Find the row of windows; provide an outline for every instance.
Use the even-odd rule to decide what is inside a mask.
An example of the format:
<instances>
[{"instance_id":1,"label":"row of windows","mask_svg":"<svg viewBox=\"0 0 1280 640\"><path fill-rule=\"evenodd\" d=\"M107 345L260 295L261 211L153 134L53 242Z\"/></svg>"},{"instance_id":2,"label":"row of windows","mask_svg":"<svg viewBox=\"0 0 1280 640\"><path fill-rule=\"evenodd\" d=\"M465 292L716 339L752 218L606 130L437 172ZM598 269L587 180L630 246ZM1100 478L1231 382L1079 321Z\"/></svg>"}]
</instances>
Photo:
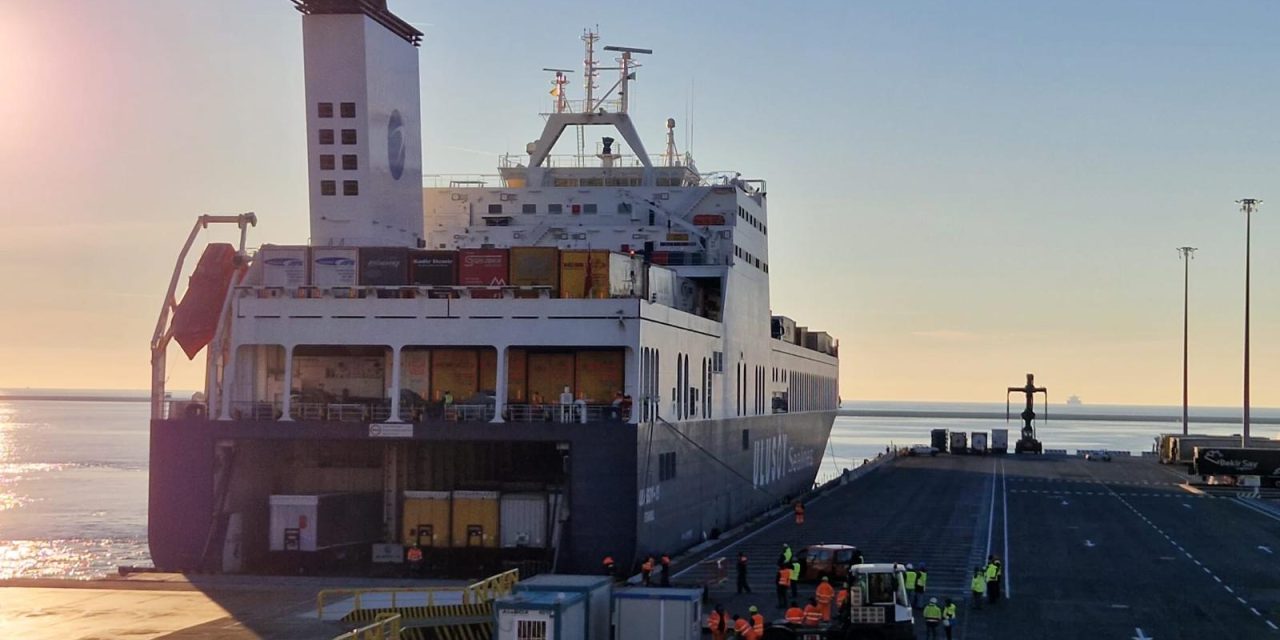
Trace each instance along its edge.
<instances>
[{"instance_id":1,"label":"row of windows","mask_svg":"<svg viewBox=\"0 0 1280 640\"><path fill-rule=\"evenodd\" d=\"M335 129L318 129L319 144L324 145L331 145L335 144ZM357 144L357 131L354 129L343 129L340 131L341 143L344 145L353 145Z\"/></svg>"},{"instance_id":2,"label":"row of windows","mask_svg":"<svg viewBox=\"0 0 1280 640\"><path fill-rule=\"evenodd\" d=\"M735 256L740 259L744 260L748 264L753 266L761 270L765 273L769 273L768 263L762 261L758 258L754 257L751 253L735 245Z\"/></svg>"},{"instance_id":3,"label":"row of windows","mask_svg":"<svg viewBox=\"0 0 1280 640\"><path fill-rule=\"evenodd\" d=\"M666 481L676 478L676 453L673 452L659 454L659 481Z\"/></svg>"},{"instance_id":4,"label":"row of windows","mask_svg":"<svg viewBox=\"0 0 1280 640\"><path fill-rule=\"evenodd\" d=\"M330 102L321 102L317 104L317 115L321 118L330 118L334 117L334 103ZM356 106L354 102L341 102L339 105L339 113L342 118L352 118L356 117Z\"/></svg>"},{"instance_id":5,"label":"row of windows","mask_svg":"<svg viewBox=\"0 0 1280 640\"><path fill-rule=\"evenodd\" d=\"M319 164L321 170L334 170L336 167L336 156L332 154L323 154L319 156ZM343 154L341 158L343 170L358 170L358 157L354 154Z\"/></svg>"},{"instance_id":6,"label":"row of windows","mask_svg":"<svg viewBox=\"0 0 1280 640\"><path fill-rule=\"evenodd\" d=\"M838 386L836 378L801 372L791 371L789 377L787 397L789 411L830 410L837 409L839 405L839 397Z\"/></svg>"},{"instance_id":7,"label":"row of windows","mask_svg":"<svg viewBox=\"0 0 1280 640\"><path fill-rule=\"evenodd\" d=\"M596 203L568 204L569 213L576 215L580 214L591 215L600 213ZM565 213L565 205L554 203L546 205L545 213L556 215ZM526 203L521 205L520 214L540 214L537 203ZM633 211L630 203L621 202L617 204L616 210L617 214L629 214ZM505 213L503 204L489 204L487 210L488 214L501 214Z\"/></svg>"},{"instance_id":8,"label":"row of windows","mask_svg":"<svg viewBox=\"0 0 1280 640\"><path fill-rule=\"evenodd\" d=\"M641 349L641 361L640 392L643 403L641 409L641 420L646 423L657 418L657 408L655 399L658 398L660 362L659 352L655 349L646 347Z\"/></svg>"},{"instance_id":9,"label":"row of windows","mask_svg":"<svg viewBox=\"0 0 1280 640\"><path fill-rule=\"evenodd\" d=\"M743 207L739 206L738 209L738 217L746 221L763 234L767 235L767 225L766 225Z\"/></svg>"},{"instance_id":10,"label":"row of windows","mask_svg":"<svg viewBox=\"0 0 1280 640\"><path fill-rule=\"evenodd\" d=\"M676 419L701 418L711 418L712 396L712 369L710 359L701 358L701 390L691 384L690 356L680 352L677 356L676 373L676 385L672 390L672 399L675 409Z\"/></svg>"},{"instance_id":11,"label":"row of windows","mask_svg":"<svg viewBox=\"0 0 1280 640\"><path fill-rule=\"evenodd\" d=\"M322 196L333 196L337 195L337 181L333 180L320 180L320 192ZM342 180L342 195L347 196L359 196L358 180Z\"/></svg>"}]
</instances>

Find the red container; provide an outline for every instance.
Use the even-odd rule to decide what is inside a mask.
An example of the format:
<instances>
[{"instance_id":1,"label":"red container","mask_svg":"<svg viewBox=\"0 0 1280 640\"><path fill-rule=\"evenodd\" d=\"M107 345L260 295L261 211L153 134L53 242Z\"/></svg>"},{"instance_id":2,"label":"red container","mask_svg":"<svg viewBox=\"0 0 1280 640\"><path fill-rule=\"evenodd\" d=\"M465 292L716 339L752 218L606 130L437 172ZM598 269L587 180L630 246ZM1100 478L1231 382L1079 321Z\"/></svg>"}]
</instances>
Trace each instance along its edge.
<instances>
[{"instance_id":1,"label":"red container","mask_svg":"<svg viewBox=\"0 0 1280 640\"><path fill-rule=\"evenodd\" d=\"M509 251L505 249L461 249L459 253L459 270L458 285L463 286L506 286L509 279Z\"/></svg>"}]
</instances>

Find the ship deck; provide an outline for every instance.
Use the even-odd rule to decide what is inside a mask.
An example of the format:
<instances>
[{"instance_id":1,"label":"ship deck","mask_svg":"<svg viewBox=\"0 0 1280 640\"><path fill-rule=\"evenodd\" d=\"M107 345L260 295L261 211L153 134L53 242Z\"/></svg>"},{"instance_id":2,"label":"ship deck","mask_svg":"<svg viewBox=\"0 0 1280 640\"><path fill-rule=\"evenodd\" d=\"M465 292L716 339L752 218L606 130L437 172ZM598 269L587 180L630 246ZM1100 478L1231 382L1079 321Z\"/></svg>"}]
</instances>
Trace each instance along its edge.
<instances>
[{"instance_id":1,"label":"ship deck","mask_svg":"<svg viewBox=\"0 0 1280 640\"><path fill-rule=\"evenodd\" d=\"M774 572L783 541L797 549L813 543L844 543L859 546L868 562L926 563L929 571L928 595L955 599L960 608L954 636L965 639L1086 638L1129 638L1280 637L1280 584L1273 575L1280 551L1280 502L1238 497L1235 490L1206 494L1181 485L1190 477L1148 458L1117 457L1109 463L1071 456L941 456L897 458L865 476L808 502L805 525L796 525L789 513L710 552L728 559L728 580L711 590L711 601L724 603L728 612L744 615L753 603L771 620L782 616L775 605ZM971 572L991 553L1003 558L1006 593L999 603L971 612L968 605ZM733 564L740 549L748 554L751 595L736 595ZM704 564L675 575L679 582L706 580ZM805 600L813 594L813 584L802 584L800 594ZM925 636L917 611L918 637Z\"/></svg>"},{"instance_id":2,"label":"ship deck","mask_svg":"<svg viewBox=\"0 0 1280 640\"><path fill-rule=\"evenodd\" d=\"M961 602L955 637L964 639L1085 638L1129 638L1280 637L1280 583L1273 577L1280 546L1280 509L1274 501L1238 497L1233 490L1205 495L1180 485L1188 477L1151 459L1118 457L1109 463L1064 456L942 456L898 458L808 501L806 523L797 527L788 513L712 546L701 557L729 557L729 580L712 588L711 600L725 603L728 611L744 614L751 603L774 618L773 565L784 541L796 548L821 542L857 544L869 562L927 563L930 595ZM20 632L23 637L307 638L336 636L342 628L314 618L315 593L327 587L390 586L393 581L305 578L149 576L131 579L87 582L14 580L3 584L0 630ZM998 604L970 612L967 603L969 575L990 552L1004 558L1006 595ZM751 595L735 595L732 562L740 548L748 554ZM706 564L678 558L676 583L703 580ZM803 585L800 594L808 598L813 585Z\"/></svg>"}]
</instances>

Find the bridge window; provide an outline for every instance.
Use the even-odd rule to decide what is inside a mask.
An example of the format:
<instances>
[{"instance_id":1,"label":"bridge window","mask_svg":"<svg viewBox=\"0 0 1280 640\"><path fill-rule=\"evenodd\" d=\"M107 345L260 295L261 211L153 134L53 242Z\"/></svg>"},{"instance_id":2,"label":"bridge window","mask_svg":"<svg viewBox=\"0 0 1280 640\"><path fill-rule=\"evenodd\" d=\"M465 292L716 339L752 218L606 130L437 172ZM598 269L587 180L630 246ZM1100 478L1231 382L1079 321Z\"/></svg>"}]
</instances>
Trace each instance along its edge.
<instances>
[{"instance_id":1,"label":"bridge window","mask_svg":"<svg viewBox=\"0 0 1280 640\"><path fill-rule=\"evenodd\" d=\"M321 102L317 104L317 115L321 118L332 118L334 114L333 102Z\"/></svg>"},{"instance_id":2,"label":"bridge window","mask_svg":"<svg viewBox=\"0 0 1280 640\"><path fill-rule=\"evenodd\" d=\"M547 213L555 215L563 213L563 206L560 204L549 204L547 209Z\"/></svg>"},{"instance_id":3,"label":"bridge window","mask_svg":"<svg viewBox=\"0 0 1280 640\"><path fill-rule=\"evenodd\" d=\"M632 206L630 203L622 202L617 205L617 213L622 214L628 214L632 213Z\"/></svg>"},{"instance_id":4,"label":"bridge window","mask_svg":"<svg viewBox=\"0 0 1280 640\"><path fill-rule=\"evenodd\" d=\"M356 107L354 102L342 102L340 105L340 114L342 118L352 118L356 117Z\"/></svg>"},{"instance_id":5,"label":"bridge window","mask_svg":"<svg viewBox=\"0 0 1280 640\"><path fill-rule=\"evenodd\" d=\"M352 145L357 144L357 134L355 129L341 129L341 142L345 145Z\"/></svg>"},{"instance_id":6,"label":"bridge window","mask_svg":"<svg viewBox=\"0 0 1280 640\"><path fill-rule=\"evenodd\" d=\"M536 204L527 203L522 205L522 214L537 214L537 209Z\"/></svg>"},{"instance_id":7,"label":"bridge window","mask_svg":"<svg viewBox=\"0 0 1280 640\"><path fill-rule=\"evenodd\" d=\"M342 157L342 166L343 170L358 170L358 160L356 155L352 154L344 154Z\"/></svg>"},{"instance_id":8,"label":"bridge window","mask_svg":"<svg viewBox=\"0 0 1280 640\"><path fill-rule=\"evenodd\" d=\"M334 144L335 138L333 129L320 129L318 133L319 137L319 144L324 145L330 145Z\"/></svg>"},{"instance_id":9,"label":"bridge window","mask_svg":"<svg viewBox=\"0 0 1280 640\"><path fill-rule=\"evenodd\" d=\"M322 180L320 183L320 191L322 196L332 196L336 195L336 181L332 180Z\"/></svg>"},{"instance_id":10,"label":"bridge window","mask_svg":"<svg viewBox=\"0 0 1280 640\"><path fill-rule=\"evenodd\" d=\"M500 204L488 204L488 214L499 214L503 213L503 206Z\"/></svg>"},{"instance_id":11,"label":"bridge window","mask_svg":"<svg viewBox=\"0 0 1280 640\"><path fill-rule=\"evenodd\" d=\"M335 169L335 156L331 154L323 154L319 156L319 165L321 170L331 170Z\"/></svg>"},{"instance_id":12,"label":"bridge window","mask_svg":"<svg viewBox=\"0 0 1280 640\"><path fill-rule=\"evenodd\" d=\"M354 180L343 180L343 196L355 196L359 195L359 190L358 181Z\"/></svg>"}]
</instances>

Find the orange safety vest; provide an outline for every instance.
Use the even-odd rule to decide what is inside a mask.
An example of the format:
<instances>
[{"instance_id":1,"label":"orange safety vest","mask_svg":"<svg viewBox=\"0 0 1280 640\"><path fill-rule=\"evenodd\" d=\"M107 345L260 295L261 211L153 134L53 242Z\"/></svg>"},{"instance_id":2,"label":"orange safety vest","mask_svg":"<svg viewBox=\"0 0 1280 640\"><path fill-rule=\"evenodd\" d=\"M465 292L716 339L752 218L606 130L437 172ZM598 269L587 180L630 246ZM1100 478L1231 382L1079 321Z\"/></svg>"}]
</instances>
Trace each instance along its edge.
<instances>
[{"instance_id":1,"label":"orange safety vest","mask_svg":"<svg viewBox=\"0 0 1280 640\"><path fill-rule=\"evenodd\" d=\"M836 593L835 599L836 603L837 609L842 608L848 596L848 591L843 589Z\"/></svg>"},{"instance_id":2,"label":"orange safety vest","mask_svg":"<svg viewBox=\"0 0 1280 640\"><path fill-rule=\"evenodd\" d=\"M410 548L407 553L407 560L410 562L419 562L423 560L423 553L421 549L415 546Z\"/></svg>"},{"instance_id":3,"label":"orange safety vest","mask_svg":"<svg viewBox=\"0 0 1280 640\"><path fill-rule=\"evenodd\" d=\"M820 609L814 605L806 605L804 609L804 626L818 626L822 616Z\"/></svg>"},{"instance_id":4,"label":"orange safety vest","mask_svg":"<svg viewBox=\"0 0 1280 640\"><path fill-rule=\"evenodd\" d=\"M747 632L751 631L751 625L745 620L740 618L735 622L734 631L741 635L745 636Z\"/></svg>"},{"instance_id":5,"label":"orange safety vest","mask_svg":"<svg viewBox=\"0 0 1280 640\"><path fill-rule=\"evenodd\" d=\"M820 606L829 604L834 597L834 588L827 582L823 582L818 585L816 589L816 598Z\"/></svg>"},{"instance_id":6,"label":"orange safety vest","mask_svg":"<svg viewBox=\"0 0 1280 640\"><path fill-rule=\"evenodd\" d=\"M805 508L802 503L797 502L794 507L794 511L796 515L803 516L805 511Z\"/></svg>"},{"instance_id":7,"label":"orange safety vest","mask_svg":"<svg viewBox=\"0 0 1280 640\"><path fill-rule=\"evenodd\" d=\"M708 627L713 633L723 633L725 625L725 621L718 611L713 610L710 614L708 620Z\"/></svg>"},{"instance_id":8,"label":"orange safety vest","mask_svg":"<svg viewBox=\"0 0 1280 640\"><path fill-rule=\"evenodd\" d=\"M785 614L785 618L788 623L799 624L803 622L804 618L804 612L798 607L790 607Z\"/></svg>"},{"instance_id":9,"label":"orange safety vest","mask_svg":"<svg viewBox=\"0 0 1280 640\"><path fill-rule=\"evenodd\" d=\"M777 584L786 587L790 586L791 580L791 572L790 568L785 567L779 569L778 574Z\"/></svg>"},{"instance_id":10,"label":"orange safety vest","mask_svg":"<svg viewBox=\"0 0 1280 640\"><path fill-rule=\"evenodd\" d=\"M751 616L753 629L756 633L763 634L764 632L765 619L761 614L757 613Z\"/></svg>"}]
</instances>

